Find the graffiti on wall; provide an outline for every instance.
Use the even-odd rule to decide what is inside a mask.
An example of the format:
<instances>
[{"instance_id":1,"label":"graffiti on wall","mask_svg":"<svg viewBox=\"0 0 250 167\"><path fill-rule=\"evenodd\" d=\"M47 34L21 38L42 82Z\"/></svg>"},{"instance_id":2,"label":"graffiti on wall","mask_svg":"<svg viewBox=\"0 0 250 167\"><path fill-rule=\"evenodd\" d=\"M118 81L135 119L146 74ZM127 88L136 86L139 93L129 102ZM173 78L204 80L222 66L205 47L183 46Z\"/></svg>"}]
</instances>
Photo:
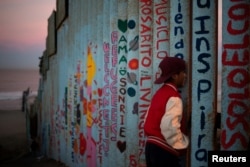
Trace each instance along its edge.
<instances>
[{"instance_id":1,"label":"graffiti on wall","mask_svg":"<svg viewBox=\"0 0 250 167\"><path fill-rule=\"evenodd\" d=\"M118 74L117 81L117 113L117 146L119 150L117 153L118 157L122 162L118 162L116 166L121 166L124 164L126 152L127 152L126 131L127 131L126 126L126 100L125 102L127 91L127 76L126 78L127 70L127 55L128 51L127 46L128 45L127 38L127 31L128 27L127 22L127 8L128 2L125 0L118 2L118 7L117 28L118 37L117 50L117 55L118 59L117 70Z\"/></svg>"},{"instance_id":2,"label":"graffiti on wall","mask_svg":"<svg viewBox=\"0 0 250 167\"><path fill-rule=\"evenodd\" d=\"M153 64L153 35L152 37L153 27L152 25L153 21L153 14L152 1L140 1L139 6L139 25L140 23L139 32L140 39L139 56L139 79L138 83L139 89L139 103L138 110L139 114L138 121L138 129L139 137L138 135L139 145L138 143L139 164L142 164L143 161L145 161L144 150L146 144L144 130L144 121L147 110L150 104L152 94L152 90L153 72L152 66Z\"/></svg>"},{"instance_id":3,"label":"graffiti on wall","mask_svg":"<svg viewBox=\"0 0 250 167\"><path fill-rule=\"evenodd\" d=\"M146 0L135 1L131 0L112 0L117 5L113 5L110 1L98 5L98 11L89 9L95 7L96 1L73 1L67 5L71 12L57 30L58 39L57 55L49 59L51 65L43 82L44 91L43 95L42 130L43 149L50 156L56 159L61 160L70 166L132 166L141 166L145 165L144 149L146 144L143 125L146 112L150 104L151 96L159 86L153 84L154 80L161 74L158 68L159 62L166 56L177 56L187 60L192 67L189 72L192 73L192 85L187 88L193 95L189 95L183 90L184 96L191 104L185 108L192 107L191 148L190 159L192 166L206 166L207 156L207 151L213 150L214 109L216 104L216 52L216 8L217 0L210 0L204 1L198 0L192 1ZM224 39L222 59L224 83L224 100L222 110L222 126L221 147L226 150L244 148L248 145L249 139L246 132L250 130L247 117L249 114L249 42L249 12L244 1L234 1L227 2L224 25L225 33L228 38ZM190 11L188 4L194 9L192 14L188 15ZM193 24L191 33L188 25ZM192 57L188 56L192 49ZM98 22L94 21L96 16Z\"/></svg>"},{"instance_id":4,"label":"graffiti on wall","mask_svg":"<svg viewBox=\"0 0 250 167\"><path fill-rule=\"evenodd\" d=\"M222 114L223 128L221 136L221 146L223 150L230 150L239 148L246 149L249 142L249 134L246 133L250 131L249 116L249 112L250 86L249 88L250 81L249 76L250 48L250 33L249 18L250 14L249 7L249 1L231 1L224 3L222 8L226 10L225 15L226 15L223 20L223 25L226 31L223 32L223 51L222 55L223 77L223 98L222 102L223 104L222 108L223 113Z\"/></svg>"},{"instance_id":5,"label":"graffiti on wall","mask_svg":"<svg viewBox=\"0 0 250 167\"><path fill-rule=\"evenodd\" d=\"M207 162L207 157L208 151L214 149L214 132L210 129L214 129L214 120L216 112L215 108L216 100L216 81L217 73L216 69L217 49L217 43L214 39L216 38L216 20L217 2L213 0L203 2L199 1L193 1L193 12L192 16L193 22L193 38L192 69L192 87L194 88L192 91L192 127L191 138L192 142L191 149L191 157L192 159L191 166L206 166Z\"/></svg>"}]
</instances>

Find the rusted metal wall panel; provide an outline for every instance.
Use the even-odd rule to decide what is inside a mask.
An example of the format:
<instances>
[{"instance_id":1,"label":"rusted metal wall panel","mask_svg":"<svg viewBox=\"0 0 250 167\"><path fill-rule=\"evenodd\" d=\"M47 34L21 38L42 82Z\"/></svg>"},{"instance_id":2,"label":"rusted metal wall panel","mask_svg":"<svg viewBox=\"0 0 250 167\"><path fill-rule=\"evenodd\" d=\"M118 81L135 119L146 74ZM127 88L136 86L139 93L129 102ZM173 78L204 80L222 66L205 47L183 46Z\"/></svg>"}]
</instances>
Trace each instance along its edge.
<instances>
[{"instance_id":1,"label":"rusted metal wall panel","mask_svg":"<svg viewBox=\"0 0 250 167\"><path fill-rule=\"evenodd\" d=\"M224 150L246 150L248 146L249 140L249 134L250 126L249 122L250 116L249 110L250 106L249 100L250 100L250 86L249 72L250 73L249 67L250 61L249 57L250 49L250 26L249 22L250 14L250 0L243 0L241 1L223 1L222 28L222 43L223 49L221 57L222 61L222 116L221 149Z\"/></svg>"}]
</instances>

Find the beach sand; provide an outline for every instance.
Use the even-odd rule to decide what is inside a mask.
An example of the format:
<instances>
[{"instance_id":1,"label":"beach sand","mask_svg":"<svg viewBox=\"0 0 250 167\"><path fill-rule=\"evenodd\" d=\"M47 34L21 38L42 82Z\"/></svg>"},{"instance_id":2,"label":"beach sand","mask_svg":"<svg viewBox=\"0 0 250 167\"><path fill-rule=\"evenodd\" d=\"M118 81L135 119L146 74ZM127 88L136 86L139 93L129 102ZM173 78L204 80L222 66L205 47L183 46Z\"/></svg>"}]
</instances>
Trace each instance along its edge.
<instances>
[{"instance_id":1,"label":"beach sand","mask_svg":"<svg viewBox=\"0 0 250 167\"><path fill-rule=\"evenodd\" d=\"M22 154L28 151L28 144L26 138L26 128L25 117L24 113L19 110L0 110L0 154L1 160L9 159L13 158L18 155Z\"/></svg>"},{"instance_id":2,"label":"beach sand","mask_svg":"<svg viewBox=\"0 0 250 167\"><path fill-rule=\"evenodd\" d=\"M0 166L3 167L64 167L65 165L52 159L50 159L45 156L36 157L30 150L30 141L28 141L26 130L26 114L20 110L22 110L22 92L28 88L30 89L32 96L29 96L29 102L31 103L34 101L35 95L36 90L37 92L40 75L38 70L6 70L0 69L0 93L2 93L2 96L8 94L6 98L2 97L0 99Z\"/></svg>"},{"instance_id":3,"label":"beach sand","mask_svg":"<svg viewBox=\"0 0 250 167\"><path fill-rule=\"evenodd\" d=\"M28 143L27 135L26 130L26 118L25 113L21 111L21 99L14 99L10 100L0 100L0 166L3 167L65 167L65 165L52 159L47 158L46 156L38 157L34 156L30 151L30 147ZM33 98L35 97L30 97Z\"/></svg>"}]
</instances>

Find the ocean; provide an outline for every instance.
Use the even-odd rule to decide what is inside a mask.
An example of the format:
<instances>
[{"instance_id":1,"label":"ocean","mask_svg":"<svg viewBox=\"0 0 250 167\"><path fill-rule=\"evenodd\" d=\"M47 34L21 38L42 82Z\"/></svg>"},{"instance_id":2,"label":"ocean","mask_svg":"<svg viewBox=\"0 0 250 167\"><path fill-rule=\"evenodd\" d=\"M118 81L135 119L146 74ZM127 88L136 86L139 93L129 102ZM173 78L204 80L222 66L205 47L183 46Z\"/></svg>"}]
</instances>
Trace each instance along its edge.
<instances>
[{"instance_id":1,"label":"ocean","mask_svg":"<svg viewBox=\"0 0 250 167\"><path fill-rule=\"evenodd\" d=\"M40 75L38 70L14 70L0 69L0 110L17 110L21 109L21 102L23 91L27 90L29 87L30 91L30 95L32 96L36 96L39 84Z\"/></svg>"}]
</instances>

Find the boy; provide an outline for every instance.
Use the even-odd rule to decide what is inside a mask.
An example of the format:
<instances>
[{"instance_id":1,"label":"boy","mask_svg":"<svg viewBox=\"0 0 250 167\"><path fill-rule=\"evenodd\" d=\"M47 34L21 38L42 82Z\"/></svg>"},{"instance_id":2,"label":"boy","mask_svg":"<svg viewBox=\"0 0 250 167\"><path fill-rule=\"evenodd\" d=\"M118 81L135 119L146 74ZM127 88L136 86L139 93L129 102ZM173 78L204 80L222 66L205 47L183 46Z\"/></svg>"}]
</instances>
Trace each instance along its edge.
<instances>
[{"instance_id":1,"label":"boy","mask_svg":"<svg viewBox=\"0 0 250 167\"><path fill-rule=\"evenodd\" d=\"M147 167L164 167L168 166L175 167L181 166L179 164L179 157L182 151L187 148L189 143L189 140L186 135L182 133L181 128L181 122L183 109L181 97L177 89L184 86L186 75L185 71L186 69L185 61L181 59L174 57L165 57L158 66L161 70L161 76L154 82L157 84L164 84L156 92L153 97L145 119L144 129L147 139L145 151Z\"/></svg>"}]
</instances>

